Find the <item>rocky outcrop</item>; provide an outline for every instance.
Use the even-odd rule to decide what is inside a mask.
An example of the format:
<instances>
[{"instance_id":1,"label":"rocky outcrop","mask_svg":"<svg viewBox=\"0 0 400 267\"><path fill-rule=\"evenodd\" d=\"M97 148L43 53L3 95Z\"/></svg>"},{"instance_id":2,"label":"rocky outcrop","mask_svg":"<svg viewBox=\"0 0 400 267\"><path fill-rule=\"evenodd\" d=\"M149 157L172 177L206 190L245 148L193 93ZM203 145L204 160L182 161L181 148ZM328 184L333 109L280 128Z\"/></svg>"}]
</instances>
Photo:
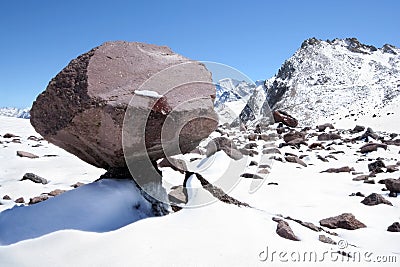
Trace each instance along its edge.
<instances>
[{"instance_id":1,"label":"rocky outcrop","mask_svg":"<svg viewBox=\"0 0 400 267\"><path fill-rule=\"evenodd\" d=\"M287 126L292 128L297 127L298 123L297 119L292 116L286 112L281 110L275 110L273 113L273 117L275 122L278 123L282 123Z\"/></svg>"},{"instance_id":2,"label":"rocky outcrop","mask_svg":"<svg viewBox=\"0 0 400 267\"><path fill-rule=\"evenodd\" d=\"M26 173L21 180L21 181L28 180L29 180L35 183L47 184L49 182L46 179L39 176L35 174L31 173Z\"/></svg>"},{"instance_id":3,"label":"rocky outcrop","mask_svg":"<svg viewBox=\"0 0 400 267\"><path fill-rule=\"evenodd\" d=\"M392 203L384 198L382 195L374 193L372 193L363 200L360 202L365 205L372 206L382 204L384 204L392 206Z\"/></svg>"},{"instance_id":4,"label":"rocky outcrop","mask_svg":"<svg viewBox=\"0 0 400 267\"><path fill-rule=\"evenodd\" d=\"M273 217L272 219L276 222L278 223L276 231L277 234L283 238L295 241L300 241L300 240L294 233L287 222L279 218Z\"/></svg>"},{"instance_id":5,"label":"rocky outcrop","mask_svg":"<svg viewBox=\"0 0 400 267\"><path fill-rule=\"evenodd\" d=\"M217 116L213 109L213 101L215 97L215 87L212 83L211 74L203 64L192 61L171 51L168 47L164 47L142 43L117 41L106 43L93 49L73 60L51 80L44 92L38 96L31 109L31 122L35 129L47 140L95 166L107 169L126 167L124 151L134 158L149 157L152 161L164 157L166 153L170 155L193 150L203 138L207 137L217 126Z\"/></svg>"},{"instance_id":6,"label":"rocky outcrop","mask_svg":"<svg viewBox=\"0 0 400 267\"><path fill-rule=\"evenodd\" d=\"M40 157L32 153L23 151L17 151L17 156L22 157L24 157L32 159L38 158Z\"/></svg>"},{"instance_id":7,"label":"rocky outcrop","mask_svg":"<svg viewBox=\"0 0 400 267\"><path fill-rule=\"evenodd\" d=\"M400 193L400 178L398 179L385 179L385 185L388 191L395 195L399 193Z\"/></svg>"},{"instance_id":8,"label":"rocky outcrop","mask_svg":"<svg viewBox=\"0 0 400 267\"><path fill-rule=\"evenodd\" d=\"M400 224L399 222L395 222L387 228L387 231L392 232L400 232Z\"/></svg>"},{"instance_id":9,"label":"rocky outcrop","mask_svg":"<svg viewBox=\"0 0 400 267\"><path fill-rule=\"evenodd\" d=\"M353 230L366 227L366 225L356 219L354 215L350 213L343 213L341 215L324 219L320 221L320 225L332 229L340 228L349 230Z\"/></svg>"},{"instance_id":10,"label":"rocky outcrop","mask_svg":"<svg viewBox=\"0 0 400 267\"><path fill-rule=\"evenodd\" d=\"M239 159L243 158L243 154L237 148L233 141L225 137L218 137L213 139L207 144L206 149L206 153L207 157L208 157L214 154L218 151L223 151L230 157L235 160L239 160Z\"/></svg>"}]
</instances>

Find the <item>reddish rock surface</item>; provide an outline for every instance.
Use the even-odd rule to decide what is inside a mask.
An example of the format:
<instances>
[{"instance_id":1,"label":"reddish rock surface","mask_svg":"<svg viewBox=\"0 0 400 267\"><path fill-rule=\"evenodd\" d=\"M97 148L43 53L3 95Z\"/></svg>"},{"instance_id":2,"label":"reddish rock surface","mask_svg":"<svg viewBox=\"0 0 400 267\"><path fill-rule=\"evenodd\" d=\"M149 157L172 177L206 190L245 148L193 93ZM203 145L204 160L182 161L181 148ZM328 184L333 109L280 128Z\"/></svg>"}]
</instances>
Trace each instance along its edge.
<instances>
[{"instance_id":1,"label":"reddish rock surface","mask_svg":"<svg viewBox=\"0 0 400 267\"><path fill-rule=\"evenodd\" d=\"M95 166L108 169L113 168L126 167L123 144L124 119L127 108L129 113L125 122L128 132L124 137L130 156L141 157L148 154L152 161L165 156L163 151L167 148L169 154L181 153L168 147L179 138L179 148L184 153L193 150L203 138L207 137L217 126L217 117L213 108L213 101L215 97L215 87L212 83L211 74L203 64L192 61L171 51L168 47L140 43L119 41L106 43L93 49L73 60L51 80L44 92L38 96L31 109L31 122L35 129L47 140ZM165 121L168 127L162 142L167 145L163 148L161 144L161 132ZM167 68L171 68L165 75L158 74ZM147 81L156 74L157 79ZM170 121L165 120L170 114Z\"/></svg>"}]
</instances>

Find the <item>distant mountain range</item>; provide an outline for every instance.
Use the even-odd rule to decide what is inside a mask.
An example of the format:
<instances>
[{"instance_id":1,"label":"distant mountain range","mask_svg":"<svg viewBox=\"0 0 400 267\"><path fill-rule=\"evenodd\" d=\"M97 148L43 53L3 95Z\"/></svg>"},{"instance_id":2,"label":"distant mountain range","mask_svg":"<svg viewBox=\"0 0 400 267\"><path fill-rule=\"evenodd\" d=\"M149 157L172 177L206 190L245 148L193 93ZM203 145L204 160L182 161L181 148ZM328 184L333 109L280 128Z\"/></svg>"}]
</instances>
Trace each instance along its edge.
<instances>
[{"instance_id":1,"label":"distant mountain range","mask_svg":"<svg viewBox=\"0 0 400 267\"><path fill-rule=\"evenodd\" d=\"M363 44L355 38L337 39L325 41L311 38L304 41L294 55L285 61L275 76L264 81L257 81L253 83L226 78L219 81L216 86L216 96L215 107L220 117L220 123L231 123L239 117L243 121L257 122L270 114L270 110L283 109L299 119L303 125L311 125L321 120L349 112L356 114L365 114L390 105L395 97L400 96L400 49L392 45L386 44L380 48ZM29 108L22 109L14 108L0 108L0 115L5 116L29 119Z\"/></svg>"},{"instance_id":2,"label":"distant mountain range","mask_svg":"<svg viewBox=\"0 0 400 267\"><path fill-rule=\"evenodd\" d=\"M6 107L4 108L0 108L0 116L14 117L28 119L30 118L30 112L29 114L30 108L26 108L22 109L16 108Z\"/></svg>"},{"instance_id":3,"label":"distant mountain range","mask_svg":"<svg viewBox=\"0 0 400 267\"><path fill-rule=\"evenodd\" d=\"M311 125L322 119L331 117L342 113L351 112L361 114L379 109L391 104L396 97L400 95L400 49L388 44L380 48L360 43L356 38L338 39L322 41L315 38L310 38L302 43L300 47L291 58L285 61L275 76L267 80L262 84L258 83L257 90L254 85L240 83L233 89L234 97L225 97L226 91L217 98L217 105L222 118L226 115L226 110L220 107L222 102L229 111L229 101L242 101L248 102L240 113L240 119L247 121L257 120L265 114L268 106L272 109L283 109L299 119L305 125ZM250 97L243 93L245 87ZM239 96L244 95L242 100ZM222 84L227 84L224 80Z\"/></svg>"}]
</instances>

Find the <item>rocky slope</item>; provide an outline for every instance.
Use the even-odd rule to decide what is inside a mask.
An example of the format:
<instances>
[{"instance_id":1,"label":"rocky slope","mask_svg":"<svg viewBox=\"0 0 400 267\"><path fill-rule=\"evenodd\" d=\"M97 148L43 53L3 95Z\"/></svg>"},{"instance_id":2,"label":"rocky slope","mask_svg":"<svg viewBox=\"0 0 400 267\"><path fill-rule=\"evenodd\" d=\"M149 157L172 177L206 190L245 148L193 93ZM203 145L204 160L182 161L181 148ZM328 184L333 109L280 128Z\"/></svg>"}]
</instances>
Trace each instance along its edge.
<instances>
[{"instance_id":1,"label":"rocky slope","mask_svg":"<svg viewBox=\"0 0 400 267\"><path fill-rule=\"evenodd\" d=\"M394 100L400 93L400 49L388 44L380 48L363 44L354 38L338 39L324 41L312 38L303 42L301 46L292 57L285 61L275 76L258 85L258 90L252 89L247 92L253 96L244 99L248 104L241 113L240 118L246 121L258 119L268 114L268 105L272 110L282 109L298 118L302 125L312 125L318 122L330 120L337 121L351 116L352 122L364 116L379 117L376 110L392 109L392 105L397 104ZM380 115L385 116L387 112ZM217 101L226 101L222 99Z\"/></svg>"},{"instance_id":2,"label":"rocky slope","mask_svg":"<svg viewBox=\"0 0 400 267\"><path fill-rule=\"evenodd\" d=\"M400 49L387 44L380 48L363 44L354 38L328 40L324 41L312 38L303 42L300 49L282 65L276 76L266 81L268 103L272 109L283 109L296 116L307 126L323 118L327 118L346 110L356 113L364 113L368 110L372 110L390 104L395 97L400 94Z\"/></svg>"}]
</instances>

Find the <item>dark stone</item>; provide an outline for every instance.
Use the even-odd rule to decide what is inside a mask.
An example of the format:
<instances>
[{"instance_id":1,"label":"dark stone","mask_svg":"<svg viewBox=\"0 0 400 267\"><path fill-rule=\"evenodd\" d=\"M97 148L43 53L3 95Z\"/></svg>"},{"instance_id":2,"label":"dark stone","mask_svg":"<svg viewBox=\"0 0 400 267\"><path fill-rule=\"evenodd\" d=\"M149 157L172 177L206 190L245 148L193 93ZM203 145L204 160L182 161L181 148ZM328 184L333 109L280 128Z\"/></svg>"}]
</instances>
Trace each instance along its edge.
<instances>
[{"instance_id":1,"label":"dark stone","mask_svg":"<svg viewBox=\"0 0 400 267\"><path fill-rule=\"evenodd\" d=\"M3 135L3 138L10 138L19 137L11 133L7 133Z\"/></svg>"},{"instance_id":2,"label":"dark stone","mask_svg":"<svg viewBox=\"0 0 400 267\"><path fill-rule=\"evenodd\" d=\"M353 133L357 133L361 132L365 130L365 127L363 126L356 125L354 129L349 132Z\"/></svg>"},{"instance_id":3,"label":"dark stone","mask_svg":"<svg viewBox=\"0 0 400 267\"><path fill-rule=\"evenodd\" d=\"M378 160L372 163L368 164L368 168L370 172L379 173L383 172L382 168L385 168L386 167L382 160Z\"/></svg>"},{"instance_id":4,"label":"dark stone","mask_svg":"<svg viewBox=\"0 0 400 267\"><path fill-rule=\"evenodd\" d=\"M265 149L261 152L264 154L281 154L280 150L276 148L268 148L270 149Z\"/></svg>"},{"instance_id":5,"label":"dark stone","mask_svg":"<svg viewBox=\"0 0 400 267\"><path fill-rule=\"evenodd\" d=\"M392 203L384 198L382 195L374 193L372 193L363 200L360 202L365 205L372 206L382 204L386 204L392 206Z\"/></svg>"},{"instance_id":6,"label":"dark stone","mask_svg":"<svg viewBox=\"0 0 400 267\"><path fill-rule=\"evenodd\" d=\"M39 158L40 157L36 155L28 152L22 151L17 151L17 156L22 157L30 158L31 159Z\"/></svg>"},{"instance_id":7,"label":"dark stone","mask_svg":"<svg viewBox=\"0 0 400 267\"><path fill-rule=\"evenodd\" d=\"M47 195L40 195L42 196L35 197L30 199L30 200L28 204L31 205L39 203L44 201L48 199L50 197Z\"/></svg>"},{"instance_id":8,"label":"dark stone","mask_svg":"<svg viewBox=\"0 0 400 267\"><path fill-rule=\"evenodd\" d=\"M23 197L19 197L21 198L17 198L15 201L15 203L25 203L25 201Z\"/></svg>"},{"instance_id":9,"label":"dark stone","mask_svg":"<svg viewBox=\"0 0 400 267\"><path fill-rule=\"evenodd\" d=\"M258 179L262 179L264 178L256 174L248 173L244 173L239 176L245 178Z\"/></svg>"},{"instance_id":10,"label":"dark stone","mask_svg":"<svg viewBox=\"0 0 400 267\"><path fill-rule=\"evenodd\" d=\"M296 119L287 113L281 110L278 110L273 112L273 117L275 122L278 123L282 123L287 126L292 128L297 127L298 123L297 119Z\"/></svg>"},{"instance_id":11,"label":"dark stone","mask_svg":"<svg viewBox=\"0 0 400 267\"><path fill-rule=\"evenodd\" d=\"M284 141L287 143L296 139L301 139L303 142L305 138L305 134L301 132L295 131L287 133L283 137Z\"/></svg>"},{"instance_id":12,"label":"dark stone","mask_svg":"<svg viewBox=\"0 0 400 267\"><path fill-rule=\"evenodd\" d=\"M319 235L319 241L320 241L324 243L335 245L337 245L337 242L336 242L329 237L328 237L324 235Z\"/></svg>"},{"instance_id":13,"label":"dark stone","mask_svg":"<svg viewBox=\"0 0 400 267\"><path fill-rule=\"evenodd\" d=\"M318 141L327 141L332 140L341 139L341 136L339 134L333 133L323 133L318 136Z\"/></svg>"},{"instance_id":14,"label":"dark stone","mask_svg":"<svg viewBox=\"0 0 400 267\"><path fill-rule=\"evenodd\" d=\"M377 151L378 148L382 148L386 150L387 148L387 144L370 143L369 143L365 145L364 145L360 148L360 152L363 153L367 153L375 151Z\"/></svg>"},{"instance_id":15,"label":"dark stone","mask_svg":"<svg viewBox=\"0 0 400 267\"><path fill-rule=\"evenodd\" d=\"M366 225L356 219L354 215L350 213L343 213L341 215L324 219L320 221L320 225L332 229L340 228L349 230L353 230L366 227Z\"/></svg>"},{"instance_id":16,"label":"dark stone","mask_svg":"<svg viewBox=\"0 0 400 267\"><path fill-rule=\"evenodd\" d=\"M400 232L400 224L399 222L395 222L387 228L387 231L392 232Z\"/></svg>"},{"instance_id":17,"label":"dark stone","mask_svg":"<svg viewBox=\"0 0 400 267\"><path fill-rule=\"evenodd\" d=\"M303 167L307 167L307 164L306 163L296 156L286 156L285 158L287 162L296 163L303 166Z\"/></svg>"},{"instance_id":18,"label":"dark stone","mask_svg":"<svg viewBox=\"0 0 400 267\"><path fill-rule=\"evenodd\" d=\"M385 185L386 187L389 191L398 194L396 193L400 193L400 178L398 179L394 179L390 178L392 179L385 179Z\"/></svg>"},{"instance_id":19,"label":"dark stone","mask_svg":"<svg viewBox=\"0 0 400 267\"><path fill-rule=\"evenodd\" d=\"M239 160L239 159L243 158L243 154L239 151L234 143L229 139L225 137L217 137L212 140L207 144L206 149L206 153L207 157L208 157L214 154L218 151L223 151L230 157L235 160Z\"/></svg>"},{"instance_id":20,"label":"dark stone","mask_svg":"<svg viewBox=\"0 0 400 267\"><path fill-rule=\"evenodd\" d=\"M326 170L321 172L322 173L326 172L329 173L337 173L346 172L351 173L349 172L354 171L354 168L346 166L345 167L337 168L330 168Z\"/></svg>"},{"instance_id":21,"label":"dark stone","mask_svg":"<svg viewBox=\"0 0 400 267\"><path fill-rule=\"evenodd\" d=\"M47 184L49 182L46 179L39 176L35 174L31 173L26 173L20 181L29 180L35 183Z\"/></svg>"},{"instance_id":22,"label":"dark stone","mask_svg":"<svg viewBox=\"0 0 400 267\"><path fill-rule=\"evenodd\" d=\"M326 123L322 125L318 125L317 127L318 131L322 132L325 131L326 128L334 129L334 126L330 123Z\"/></svg>"},{"instance_id":23,"label":"dark stone","mask_svg":"<svg viewBox=\"0 0 400 267\"><path fill-rule=\"evenodd\" d=\"M283 220L279 220L278 223L276 231L277 234L283 238L290 240L296 241L300 241L300 240L294 233L287 222Z\"/></svg>"}]
</instances>

